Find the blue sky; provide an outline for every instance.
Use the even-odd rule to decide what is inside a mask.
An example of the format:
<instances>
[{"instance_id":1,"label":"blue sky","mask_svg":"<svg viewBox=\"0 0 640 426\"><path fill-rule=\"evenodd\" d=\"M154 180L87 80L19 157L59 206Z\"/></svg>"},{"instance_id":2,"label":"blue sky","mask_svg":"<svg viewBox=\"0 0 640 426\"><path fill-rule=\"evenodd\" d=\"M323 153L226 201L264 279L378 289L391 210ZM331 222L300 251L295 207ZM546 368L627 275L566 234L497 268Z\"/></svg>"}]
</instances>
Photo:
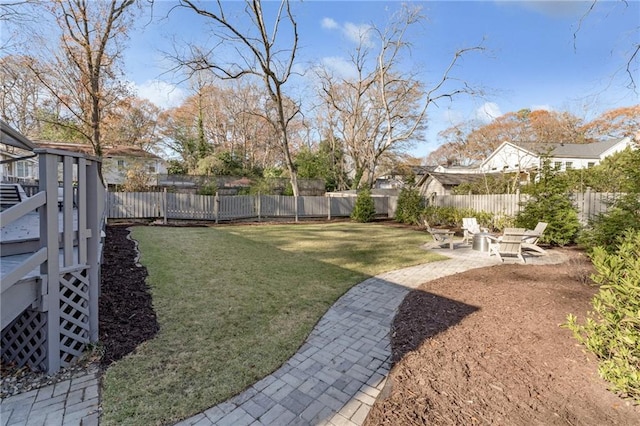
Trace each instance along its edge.
<instances>
[{"instance_id":1,"label":"blue sky","mask_svg":"<svg viewBox=\"0 0 640 426\"><path fill-rule=\"evenodd\" d=\"M591 6L591 2L571 1L432 1L411 3L423 6L423 13L427 18L421 26L414 28L407 38L414 44L404 66L417 71L427 84L443 71L457 49L481 44L487 51L464 58L455 70L455 76L485 90L483 97L455 99L451 102L441 102L429 110L429 128L426 142L420 142L410 153L422 158L439 145L437 133L460 120L479 118L487 121L496 116L524 108L566 111L590 120L605 110L640 103L638 93L628 89L629 78L624 69L640 34L640 1L604 1L600 0L581 23L581 18ZM132 34L124 62L127 77L138 89L138 93L165 107L174 105L188 92L188 88L179 84L179 77L165 72L170 66L161 52L171 50L175 39L178 45L190 41L207 44L209 29L205 21L190 11L179 10L166 14L174 3L156 0L153 20L139 19L141 25ZM383 28L390 14L400 7L400 1L306 1L293 3L300 34L299 70L304 71L321 61L340 69L348 62L348 53L355 45L351 35L372 23ZM265 2L265 12L276 6L278 2ZM639 86L638 61L636 57L634 75ZM228 2L231 8L242 7L242 2ZM296 84L299 88L307 86L302 78Z\"/></svg>"}]
</instances>

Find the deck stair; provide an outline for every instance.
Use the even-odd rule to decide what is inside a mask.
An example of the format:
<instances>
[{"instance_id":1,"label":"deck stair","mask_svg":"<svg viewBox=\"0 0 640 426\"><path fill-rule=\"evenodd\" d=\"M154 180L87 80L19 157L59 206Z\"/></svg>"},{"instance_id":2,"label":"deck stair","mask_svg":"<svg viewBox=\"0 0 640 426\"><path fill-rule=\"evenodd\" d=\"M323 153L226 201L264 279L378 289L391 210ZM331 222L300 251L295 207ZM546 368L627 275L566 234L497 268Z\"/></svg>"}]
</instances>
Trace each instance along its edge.
<instances>
[{"instance_id":1,"label":"deck stair","mask_svg":"<svg viewBox=\"0 0 640 426\"><path fill-rule=\"evenodd\" d=\"M23 201L27 198L25 192L19 184L1 183L0 186L0 209L4 210L18 204Z\"/></svg>"}]
</instances>

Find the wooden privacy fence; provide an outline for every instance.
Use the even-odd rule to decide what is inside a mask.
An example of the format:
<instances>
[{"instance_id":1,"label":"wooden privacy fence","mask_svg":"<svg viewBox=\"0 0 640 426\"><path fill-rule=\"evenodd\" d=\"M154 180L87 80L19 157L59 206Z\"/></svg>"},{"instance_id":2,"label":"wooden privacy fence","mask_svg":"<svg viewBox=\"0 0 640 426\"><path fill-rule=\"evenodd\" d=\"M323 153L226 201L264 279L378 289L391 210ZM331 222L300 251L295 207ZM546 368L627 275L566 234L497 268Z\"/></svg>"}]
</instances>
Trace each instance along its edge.
<instances>
[{"instance_id":1,"label":"wooden privacy fence","mask_svg":"<svg viewBox=\"0 0 640 426\"><path fill-rule=\"evenodd\" d=\"M209 196L181 193L164 192L142 192L138 193L112 192L107 195L107 217L111 219L135 219L148 218L168 220L202 220L221 221L256 218L291 218L348 217L354 208L356 199L355 195L345 196L302 196L298 197L273 195ZM525 194L468 195L440 195L427 198L426 201L429 205L489 212L499 216L515 216L522 208L529 196ZM579 220L584 224L599 213L606 212L612 201L621 194L588 192L569 195L578 210ZM394 217L397 200L396 196L379 196L373 195L377 215Z\"/></svg>"},{"instance_id":2,"label":"wooden privacy fence","mask_svg":"<svg viewBox=\"0 0 640 426\"><path fill-rule=\"evenodd\" d=\"M349 217L355 205L356 197L298 196L300 197L273 195L209 196L181 193L172 193L166 192L109 192L107 199L107 219L135 219L148 218L168 220L200 220L223 221L255 218L259 220L265 218L316 218ZM388 196L373 196L376 214L391 217L394 212L389 208L392 204Z\"/></svg>"},{"instance_id":3,"label":"wooden privacy fence","mask_svg":"<svg viewBox=\"0 0 640 426\"><path fill-rule=\"evenodd\" d=\"M518 193L514 194L468 195L438 195L427 199L429 205L444 207L444 206L462 209L472 209L478 211L486 211L501 216L515 216L523 207L524 203L529 199L529 195ZM573 203L577 208L580 222L584 224L599 214L605 212L609 209L612 202L622 194L616 193L606 193L594 192L587 190L586 192L570 194L570 197Z\"/></svg>"}]
</instances>

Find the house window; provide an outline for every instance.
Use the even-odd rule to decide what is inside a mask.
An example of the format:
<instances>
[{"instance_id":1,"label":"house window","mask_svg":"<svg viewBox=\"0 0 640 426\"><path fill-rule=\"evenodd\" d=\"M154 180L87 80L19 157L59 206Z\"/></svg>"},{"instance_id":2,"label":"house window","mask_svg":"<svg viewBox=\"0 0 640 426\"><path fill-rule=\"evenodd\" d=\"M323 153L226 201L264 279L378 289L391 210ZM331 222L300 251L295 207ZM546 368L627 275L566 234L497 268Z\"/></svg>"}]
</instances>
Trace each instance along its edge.
<instances>
[{"instance_id":1,"label":"house window","mask_svg":"<svg viewBox=\"0 0 640 426\"><path fill-rule=\"evenodd\" d=\"M30 168L28 162L24 161L19 161L17 162L16 163L16 176L22 178L26 178L30 176Z\"/></svg>"},{"instance_id":2,"label":"house window","mask_svg":"<svg viewBox=\"0 0 640 426\"><path fill-rule=\"evenodd\" d=\"M156 173L156 166L154 165L149 165L148 168L148 172L151 173Z\"/></svg>"},{"instance_id":3,"label":"house window","mask_svg":"<svg viewBox=\"0 0 640 426\"><path fill-rule=\"evenodd\" d=\"M571 162L566 162L565 165L565 169L568 170L573 168L573 163Z\"/></svg>"},{"instance_id":4,"label":"house window","mask_svg":"<svg viewBox=\"0 0 640 426\"><path fill-rule=\"evenodd\" d=\"M124 170L125 166L125 161L121 159L117 160L117 166L119 171Z\"/></svg>"},{"instance_id":5,"label":"house window","mask_svg":"<svg viewBox=\"0 0 640 426\"><path fill-rule=\"evenodd\" d=\"M554 163L554 169L559 170L562 168L562 162L557 161L555 162Z\"/></svg>"},{"instance_id":6,"label":"house window","mask_svg":"<svg viewBox=\"0 0 640 426\"><path fill-rule=\"evenodd\" d=\"M587 167L587 168L591 168L595 166L595 162L588 162Z\"/></svg>"}]
</instances>

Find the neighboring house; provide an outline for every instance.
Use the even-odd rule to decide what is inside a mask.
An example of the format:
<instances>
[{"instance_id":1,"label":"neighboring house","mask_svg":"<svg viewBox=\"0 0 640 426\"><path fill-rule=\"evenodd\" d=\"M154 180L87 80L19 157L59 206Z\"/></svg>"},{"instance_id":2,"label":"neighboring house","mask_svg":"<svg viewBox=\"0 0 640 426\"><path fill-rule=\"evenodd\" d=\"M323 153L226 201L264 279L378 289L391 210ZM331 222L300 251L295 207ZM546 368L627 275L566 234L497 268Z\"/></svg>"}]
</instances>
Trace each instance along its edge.
<instances>
[{"instance_id":1,"label":"neighboring house","mask_svg":"<svg viewBox=\"0 0 640 426\"><path fill-rule=\"evenodd\" d=\"M103 178L106 184L111 185L121 185L126 181L127 171L134 169L138 169L145 172L150 176L150 185L157 185L158 176L167 174L166 164L164 160L156 155L134 146L103 146L102 170ZM43 141L35 141L38 147L62 150L92 154L93 150L92 146L84 144Z\"/></svg>"},{"instance_id":2,"label":"neighboring house","mask_svg":"<svg viewBox=\"0 0 640 426\"><path fill-rule=\"evenodd\" d=\"M548 156L552 167L558 170L577 169L589 168L599 164L604 158L630 147L634 147L634 143L631 138L627 137L622 139L617 139L587 144L571 144L559 143L555 144L503 142L480 166L481 172L512 172L539 169L542 165L543 157Z\"/></svg>"},{"instance_id":3,"label":"neighboring house","mask_svg":"<svg viewBox=\"0 0 640 426\"><path fill-rule=\"evenodd\" d=\"M400 171L395 171L389 172L389 174L378 177L374 182L373 189L394 189L398 190L404 187L407 176ZM440 166L411 166L411 171L415 177L415 181L419 181L424 176L435 169Z\"/></svg>"},{"instance_id":4,"label":"neighboring house","mask_svg":"<svg viewBox=\"0 0 640 426\"><path fill-rule=\"evenodd\" d=\"M441 195L450 195L453 189L458 186L465 183L473 183L478 182L485 178L489 174L477 173L472 173L430 172L422 177L417 183L417 187L420 189L420 193L426 196Z\"/></svg>"},{"instance_id":5,"label":"neighboring house","mask_svg":"<svg viewBox=\"0 0 640 426\"><path fill-rule=\"evenodd\" d=\"M38 161L36 155L31 151L0 142L0 174L3 182L22 182L31 183L38 179Z\"/></svg>"}]
</instances>

